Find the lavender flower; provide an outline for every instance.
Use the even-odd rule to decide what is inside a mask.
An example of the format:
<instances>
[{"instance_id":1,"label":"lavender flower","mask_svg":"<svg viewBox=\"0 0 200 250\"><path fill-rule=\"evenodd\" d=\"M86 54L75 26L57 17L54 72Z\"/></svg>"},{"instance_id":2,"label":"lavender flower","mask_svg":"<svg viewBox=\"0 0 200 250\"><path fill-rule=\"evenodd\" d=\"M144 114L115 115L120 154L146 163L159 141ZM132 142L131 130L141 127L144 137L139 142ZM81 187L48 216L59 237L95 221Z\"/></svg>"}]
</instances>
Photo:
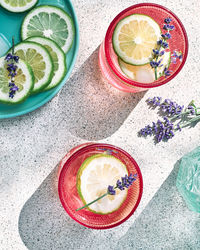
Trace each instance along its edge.
<instances>
[{"instance_id":1,"label":"lavender flower","mask_svg":"<svg viewBox=\"0 0 200 250\"><path fill-rule=\"evenodd\" d=\"M14 78L17 74L17 65L14 63L18 63L19 59L19 57L14 54L14 37L12 40L13 44L12 49L12 53L8 53L5 58L6 61L8 62L7 67L8 75L11 79L11 82L9 82L9 96L10 98L14 98L15 93L20 89L15 85L14 80ZM10 62L12 63L9 63Z\"/></svg>"},{"instance_id":2,"label":"lavender flower","mask_svg":"<svg viewBox=\"0 0 200 250\"><path fill-rule=\"evenodd\" d=\"M167 25L168 24L173 20L169 17L167 19L166 17L164 21Z\"/></svg>"},{"instance_id":3,"label":"lavender flower","mask_svg":"<svg viewBox=\"0 0 200 250\"><path fill-rule=\"evenodd\" d=\"M159 106L162 112L169 116L180 115L184 108L183 104L182 106L177 104L177 103L169 99L165 99L162 103L162 98L157 96L158 97L149 98L147 99L147 103L152 106L155 107Z\"/></svg>"},{"instance_id":4,"label":"lavender flower","mask_svg":"<svg viewBox=\"0 0 200 250\"><path fill-rule=\"evenodd\" d=\"M183 56L181 51L179 52L175 50L174 49L172 56L171 55L172 63L175 64L176 64L177 60L183 61L182 60L182 58Z\"/></svg>"},{"instance_id":5,"label":"lavender flower","mask_svg":"<svg viewBox=\"0 0 200 250\"><path fill-rule=\"evenodd\" d=\"M114 186L109 185L108 188L108 194L113 195L117 194L116 193L115 189L114 191Z\"/></svg>"},{"instance_id":6,"label":"lavender flower","mask_svg":"<svg viewBox=\"0 0 200 250\"><path fill-rule=\"evenodd\" d=\"M170 139L174 137L176 131L181 131L183 127L190 125L194 122L196 122L200 121L200 112L197 110L200 110L200 107L196 107L196 106L192 100L189 105L184 110L184 106L183 105L179 105L175 102L169 99L165 99L162 103L162 98L160 97L155 97L151 98L148 98L147 101L148 104L154 107L159 107L162 112L163 112L170 117L171 118L169 118L165 116L162 121L158 119L156 123L154 122L153 121L152 125L148 125L141 129L138 133L141 136L155 135L155 140L157 143L163 140L164 141Z\"/></svg>"},{"instance_id":7,"label":"lavender flower","mask_svg":"<svg viewBox=\"0 0 200 250\"><path fill-rule=\"evenodd\" d=\"M163 39L166 40L171 38L171 34L169 33L164 33L166 34L161 34L161 37L165 38Z\"/></svg>"},{"instance_id":8,"label":"lavender flower","mask_svg":"<svg viewBox=\"0 0 200 250\"><path fill-rule=\"evenodd\" d=\"M174 29L174 25L164 24L163 28L164 30L168 30L169 31Z\"/></svg>"},{"instance_id":9,"label":"lavender flower","mask_svg":"<svg viewBox=\"0 0 200 250\"><path fill-rule=\"evenodd\" d=\"M151 135L155 135L155 139L157 143L163 140L167 140L172 138L174 135L174 124L166 117L164 117L164 121L157 120L159 121L155 122L157 123L153 122L152 125L153 126L147 125L151 127L152 131ZM142 128L139 132L140 136Z\"/></svg>"},{"instance_id":10,"label":"lavender flower","mask_svg":"<svg viewBox=\"0 0 200 250\"><path fill-rule=\"evenodd\" d=\"M125 177L122 177L120 182L120 180L117 180L116 187L117 188L121 190L124 190L125 188L129 188L133 183L136 179L137 175L137 174L131 174L128 176L129 175L125 175Z\"/></svg>"},{"instance_id":11,"label":"lavender flower","mask_svg":"<svg viewBox=\"0 0 200 250\"><path fill-rule=\"evenodd\" d=\"M195 107L191 105L190 104L187 108L190 112L191 115L194 115L196 112Z\"/></svg>"},{"instance_id":12,"label":"lavender flower","mask_svg":"<svg viewBox=\"0 0 200 250\"><path fill-rule=\"evenodd\" d=\"M150 104L152 104L154 106L159 106L161 102L162 98L157 96L158 97L149 98L147 99L147 103Z\"/></svg>"},{"instance_id":13,"label":"lavender flower","mask_svg":"<svg viewBox=\"0 0 200 250\"><path fill-rule=\"evenodd\" d=\"M163 72L165 76L166 77L172 75L170 74L171 72L166 66L164 69L164 72Z\"/></svg>"},{"instance_id":14,"label":"lavender flower","mask_svg":"<svg viewBox=\"0 0 200 250\"><path fill-rule=\"evenodd\" d=\"M125 188L129 188L134 182L135 180L136 182L137 177L137 173L133 174L132 173L128 176L128 175L123 176L125 177L121 177L121 181L119 180L117 180L116 185L115 187L110 185L108 186L107 191L107 192L96 199L85 205L84 206L77 209L75 210L78 211L91 205L104 197L108 195L115 195L116 193L115 189L124 190Z\"/></svg>"},{"instance_id":15,"label":"lavender flower","mask_svg":"<svg viewBox=\"0 0 200 250\"><path fill-rule=\"evenodd\" d=\"M150 66L154 69L155 75L155 79L156 81L158 77L157 74L157 68L163 66L160 61L159 58L161 56L165 53L165 50L163 49L167 49L169 46L167 40L171 38L171 34L168 32L174 29L174 26L169 24L172 20L173 19L169 18L170 17L164 19L164 24L163 29L168 31L164 34L161 34L161 39L157 41L157 45L160 47L156 49L153 49L152 54L152 58L150 62ZM166 77L170 75L170 71L165 66L164 72L163 72L165 76Z\"/></svg>"}]
</instances>

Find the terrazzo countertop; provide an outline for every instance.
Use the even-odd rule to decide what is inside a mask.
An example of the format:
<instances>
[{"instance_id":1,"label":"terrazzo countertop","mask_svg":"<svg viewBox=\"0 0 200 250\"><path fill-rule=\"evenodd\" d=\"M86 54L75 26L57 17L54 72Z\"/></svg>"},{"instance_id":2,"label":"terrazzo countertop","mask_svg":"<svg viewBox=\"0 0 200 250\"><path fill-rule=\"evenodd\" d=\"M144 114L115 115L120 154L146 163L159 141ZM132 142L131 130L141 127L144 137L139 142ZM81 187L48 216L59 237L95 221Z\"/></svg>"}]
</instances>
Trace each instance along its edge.
<instances>
[{"instance_id":1,"label":"terrazzo countertop","mask_svg":"<svg viewBox=\"0 0 200 250\"><path fill-rule=\"evenodd\" d=\"M200 98L200 72L199 68L200 52L199 48L200 40L199 32L200 20L198 13L200 6L200 1L194 0L184 0L174 1L170 0L144 1L158 3L171 9L182 21L186 29L189 40L189 54L185 65L181 72L167 85L154 89L136 94L122 93L110 86L102 80L97 63L98 48L104 37L107 28L112 19L121 11L127 7L143 1L73 0L80 26L80 46L78 60L70 78L59 94L44 106L33 112L20 117L0 121L0 250L18 250L29 249L33 250L98 249L176 249L180 250L190 249L195 250L200 249L200 215L188 210L175 185L178 168L178 162L182 156L200 145L200 123L190 128L185 128L171 140L155 145L152 138L139 138L136 133L140 128L158 118L158 114L148 108L145 101L148 97L159 96L170 98L178 103L186 105L193 99L199 102ZM102 231L85 228L72 220L66 213L60 203L57 192L57 164L70 148L88 141L95 141L113 144L124 149L134 157L141 169L143 175L144 189L142 200L134 215L121 225L115 228Z\"/></svg>"}]
</instances>

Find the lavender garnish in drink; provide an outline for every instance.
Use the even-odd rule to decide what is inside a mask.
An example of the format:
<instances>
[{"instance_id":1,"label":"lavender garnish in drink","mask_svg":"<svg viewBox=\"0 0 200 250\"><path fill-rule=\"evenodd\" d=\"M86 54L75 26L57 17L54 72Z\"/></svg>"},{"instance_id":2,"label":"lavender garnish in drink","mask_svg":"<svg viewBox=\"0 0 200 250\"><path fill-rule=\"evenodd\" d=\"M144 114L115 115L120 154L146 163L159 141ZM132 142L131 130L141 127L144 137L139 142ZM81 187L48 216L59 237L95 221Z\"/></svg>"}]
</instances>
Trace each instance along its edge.
<instances>
[{"instance_id":1,"label":"lavender garnish in drink","mask_svg":"<svg viewBox=\"0 0 200 250\"><path fill-rule=\"evenodd\" d=\"M117 180L116 185L114 186L109 185L107 189L107 192L96 199L87 204L80 208L76 209L76 211L78 211L91 205L104 197L108 195L116 195L116 189L118 189L122 191L123 190L126 188L128 188L135 182L137 178L137 174L132 174L132 172L129 176L127 175L123 176L125 177L121 177L121 180Z\"/></svg>"}]
</instances>

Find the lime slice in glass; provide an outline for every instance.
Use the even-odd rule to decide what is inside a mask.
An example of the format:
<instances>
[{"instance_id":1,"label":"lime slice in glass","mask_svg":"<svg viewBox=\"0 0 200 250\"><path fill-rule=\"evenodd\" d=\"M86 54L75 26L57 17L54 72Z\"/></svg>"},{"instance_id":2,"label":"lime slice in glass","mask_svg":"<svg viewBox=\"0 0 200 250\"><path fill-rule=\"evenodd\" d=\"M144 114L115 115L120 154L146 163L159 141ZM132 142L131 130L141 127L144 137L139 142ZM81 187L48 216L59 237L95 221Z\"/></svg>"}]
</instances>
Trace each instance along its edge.
<instances>
[{"instance_id":1,"label":"lime slice in glass","mask_svg":"<svg viewBox=\"0 0 200 250\"><path fill-rule=\"evenodd\" d=\"M31 67L25 62L20 59L18 63L16 64L18 68L16 72L17 74L15 77L15 85L19 88L16 92L13 98L9 98L9 92L10 88L9 87L10 77L8 77L7 65L8 63L3 59L6 57L2 57L1 59L0 57L0 102L2 102L6 104L15 104L23 102L29 95L34 85L34 76Z\"/></svg>"},{"instance_id":2,"label":"lime slice in glass","mask_svg":"<svg viewBox=\"0 0 200 250\"><path fill-rule=\"evenodd\" d=\"M113 156L104 154L96 154L86 159L81 166L78 173L77 178L77 189L80 196L84 204L86 204L94 200L102 195L107 192L107 189L109 185L115 186L118 179L128 174L126 166L118 159ZM89 206L88 209L95 213L104 214L112 213L118 209L122 204L126 198L127 194L127 190L119 191L121 190L116 189L116 195L108 195Z\"/></svg>"},{"instance_id":3,"label":"lime slice in glass","mask_svg":"<svg viewBox=\"0 0 200 250\"><path fill-rule=\"evenodd\" d=\"M74 37L74 25L70 16L66 12L59 8L54 6L43 6L45 5L35 8L29 12L25 18L22 24L21 30L21 34L23 41L29 37L36 36L43 36L51 39L57 43L61 47L65 53L69 50L72 44Z\"/></svg>"},{"instance_id":4,"label":"lime slice in glass","mask_svg":"<svg viewBox=\"0 0 200 250\"><path fill-rule=\"evenodd\" d=\"M64 53L60 47L53 41L47 38L43 37L32 37L30 38L29 38L25 41L30 41L38 43L44 46L48 51L52 59L54 67L53 76L53 77L50 83L44 90L48 90L56 86L61 82L65 75L67 71L66 61L66 57Z\"/></svg>"}]
</instances>

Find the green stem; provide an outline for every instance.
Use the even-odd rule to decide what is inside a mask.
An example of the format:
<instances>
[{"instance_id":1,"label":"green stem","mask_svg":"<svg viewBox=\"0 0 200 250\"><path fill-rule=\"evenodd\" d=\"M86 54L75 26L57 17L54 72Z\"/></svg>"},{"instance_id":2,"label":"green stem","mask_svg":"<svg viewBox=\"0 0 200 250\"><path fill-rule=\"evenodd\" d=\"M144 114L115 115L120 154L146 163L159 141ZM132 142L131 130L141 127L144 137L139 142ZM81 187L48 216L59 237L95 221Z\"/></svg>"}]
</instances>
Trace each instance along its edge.
<instances>
[{"instance_id":1,"label":"green stem","mask_svg":"<svg viewBox=\"0 0 200 250\"><path fill-rule=\"evenodd\" d=\"M198 116L193 118L189 120L189 121L179 127L183 128L191 124L192 123L197 121L200 120L200 115Z\"/></svg>"},{"instance_id":2,"label":"green stem","mask_svg":"<svg viewBox=\"0 0 200 250\"><path fill-rule=\"evenodd\" d=\"M157 66L155 69L155 80L157 80Z\"/></svg>"},{"instance_id":3,"label":"green stem","mask_svg":"<svg viewBox=\"0 0 200 250\"><path fill-rule=\"evenodd\" d=\"M12 55L14 55L14 35L12 38Z\"/></svg>"},{"instance_id":4,"label":"green stem","mask_svg":"<svg viewBox=\"0 0 200 250\"><path fill-rule=\"evenodd\" d=\"M174 117L169 118L170 121L174 120L183 116L190 113L190 111L186 111L184 112L183 112L178 115L172 116Z\"/></svg>"},{"instance_id":5,"label":"green stem","mask_svg":"<svg viewBox=\"0 0 200 250\"><path fill-rule=\"evenodd\" d=\"M99 200L108 195L108 192L104 194L91 202L85 205L84 206L77 209L75 210L78 211L89 206Z\"/></svg>"}]
</instances>

